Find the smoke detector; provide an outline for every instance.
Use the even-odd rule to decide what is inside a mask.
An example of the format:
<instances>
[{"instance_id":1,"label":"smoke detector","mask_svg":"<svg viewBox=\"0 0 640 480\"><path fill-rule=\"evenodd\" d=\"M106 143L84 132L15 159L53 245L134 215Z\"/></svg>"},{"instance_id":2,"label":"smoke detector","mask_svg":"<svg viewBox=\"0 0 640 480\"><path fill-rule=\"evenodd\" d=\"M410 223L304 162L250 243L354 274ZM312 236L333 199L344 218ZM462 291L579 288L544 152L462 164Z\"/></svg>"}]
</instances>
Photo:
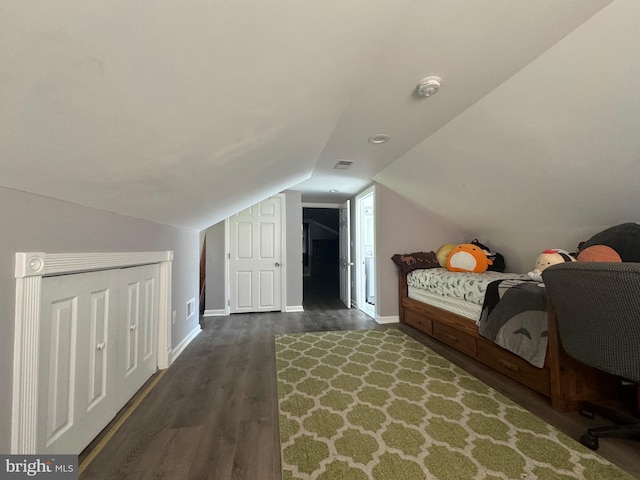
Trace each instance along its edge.
<instances>
[{"instance_id":1,"label":"smoke detector","mask_svg":"<svg viewBox=\"0 0 640 480\"><path fill-rule=\"evenodd\" d=\"M418 84L416 88L416 92L418 96L423 97L429 97L435 94L439 91L441 84L441 78L437 76L430 76L421 80Z\"/></svg>"}]
</instances>

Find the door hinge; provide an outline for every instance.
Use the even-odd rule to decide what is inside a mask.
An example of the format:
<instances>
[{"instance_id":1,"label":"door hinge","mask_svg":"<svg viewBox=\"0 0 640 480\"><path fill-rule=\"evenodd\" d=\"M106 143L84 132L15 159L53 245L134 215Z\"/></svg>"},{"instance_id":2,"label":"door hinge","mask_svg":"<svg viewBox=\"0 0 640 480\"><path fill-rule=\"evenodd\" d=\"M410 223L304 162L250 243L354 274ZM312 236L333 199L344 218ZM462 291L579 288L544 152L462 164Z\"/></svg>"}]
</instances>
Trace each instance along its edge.
<instances>
[{"instance_id":1,"label":"door hinge","mask_svg":"<svg viewBox=\"0 0 640 480\"><path fill-rule=\"evenodd\" d=\"M231 256L230 252L227 254L229 260L231 257Z\"/></svg>"}]
</instances>

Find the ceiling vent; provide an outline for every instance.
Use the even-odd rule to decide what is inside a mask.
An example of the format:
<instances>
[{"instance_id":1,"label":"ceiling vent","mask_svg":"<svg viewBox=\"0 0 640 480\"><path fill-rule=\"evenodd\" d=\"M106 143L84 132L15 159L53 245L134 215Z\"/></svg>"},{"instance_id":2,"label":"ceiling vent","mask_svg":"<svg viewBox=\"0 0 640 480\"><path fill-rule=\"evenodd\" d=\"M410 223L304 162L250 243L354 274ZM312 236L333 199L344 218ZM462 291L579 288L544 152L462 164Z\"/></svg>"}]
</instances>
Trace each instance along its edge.
<instances>
[{"instance_id":1,"label":"ceiling vent","mask_svg":"<svg viewBox=\"0 0 640 480\"><path fill-rule=\"evenodd\" d=\"M339 160L334 167L334 169L348 169L354 162L350 160Z\"/></svg>"}]
</instances>

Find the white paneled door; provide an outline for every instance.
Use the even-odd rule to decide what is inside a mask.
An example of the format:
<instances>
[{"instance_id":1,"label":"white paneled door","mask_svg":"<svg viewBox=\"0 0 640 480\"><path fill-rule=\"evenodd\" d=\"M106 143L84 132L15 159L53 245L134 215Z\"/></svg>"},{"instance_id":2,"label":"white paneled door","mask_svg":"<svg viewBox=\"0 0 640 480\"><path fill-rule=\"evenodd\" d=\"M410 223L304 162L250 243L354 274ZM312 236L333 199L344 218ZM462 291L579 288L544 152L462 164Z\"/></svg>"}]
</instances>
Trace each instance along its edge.
<instances>
[{"instance_id":1,"label":"white paneled door","mask_svg":"<svg viewBox=\"0 0 640 480\"><path fill-rule=\"evenodd\" d=\"M138 267L47 277L42 280L42 304L39 343L38 416L37 453L80 453L157 369L157 350L158 281L159 269L158 264Z\"/></svg>"},{"instance_id":2,"label":"white paneled door","mask_svg":"<svg viewBox=\"0 0 640 480\"><path fill-rule=\"evenodd\" d=\"M41 327L40 334L40 352L38 414L38 453L78 453L85 447L84 440L94 438L104 426L102 417L113 417L117 411L115 367L118 355L116 342L117 330L114 303L118 297L117 271L108 270L97 272L43 278Z\"/></svg>"},{"instance_id":3,"label":"white paneled door","mask_svg":"<svg viewBox=\"0 0 640 480\"><path fill-rule=\"evenodd\" d=\"M353 264L351 260L350 235L350 201L347 201L339 207L339 260L340 282L340 296L341 300L347 308L351 308L351 271Z\"/></svg>"},{"instance_id":4,"label":"white paneled door","mask_svg":"<svg viewBox=\"0 0 640 480\"><path fill-rule=\"evenodd\" d=\"M375 319L375 306L376 302L375 295L376 286L375 263L375 188L371 187L356 197L356 256L357 260L356 279L356 296L358 308L371 317Z\"/></svg>"},{"instance_id":5,"label":"white paneled door","mask_svg":"<svg viewBox=\"0 0 640 480\"><path fill-rule=\"evenodd\" d=\"M230 251L229 256L229 284L230 296L229 305L231 313L274 311L280 311L282 307L283 214L282 214L283 200L281 196L275 196L252 206L229 218Z\"/></svg>"},{"instance_id":6,"label":"white paneled door","mask_svg":"<svg viewBox=\"0 0 640 480\"><path fill-rule=\"evenodd\" d=\"M144 266L121 269L121 288L120 309L122 316L119 326L120 355L118 376L122 379L118 389L118 401L122 406L126 403L156 370L157 366L156 350L157 346L156 332L158 312L158 288L159 266L156 264Z\"/></svg>"}]
</instances>

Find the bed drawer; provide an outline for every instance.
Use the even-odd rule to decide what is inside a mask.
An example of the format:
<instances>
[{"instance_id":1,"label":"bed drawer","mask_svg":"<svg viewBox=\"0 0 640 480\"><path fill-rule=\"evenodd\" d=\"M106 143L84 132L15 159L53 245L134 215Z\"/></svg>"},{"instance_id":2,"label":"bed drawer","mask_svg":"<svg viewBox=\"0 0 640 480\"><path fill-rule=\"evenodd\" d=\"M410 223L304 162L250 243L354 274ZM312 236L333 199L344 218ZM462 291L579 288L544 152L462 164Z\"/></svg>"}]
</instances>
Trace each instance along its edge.
<instances>
[{"instance_id":1,"label":"bed drawer","mask_svg":"<svg viewBox=\"0 0 640 480\"><path fill-rule=\"evenodd\" d=\"M468 334L439 322L433 322L433 336L437 338L443 342L468 355L475 358L476 356L476 342L475 338Z\"/></svg>"},{"instance_id":2,"label":"bed drawer","mask_svg":"<svg viewBox=\"0 0 640 480\"><path fill-rule=\"evenodd\" d=\"M433 330L432 321L431 319L422 314L417 313L411 310L406 309L405 312L404 319L406 323L421 331L430 335L432 335Z\"/></svg>"},{"instance_id":3,"label":"bed drawer","mask_svg":"<svg viewBox=\"0 0 640 480\"><path fill-rule=\"evenodd\" d=\"M550 394L550 383L549 370L545 368L540 369L530 364L525 360L518 357L505 350L500 347L489 342L478 341L478 358L481 362L547 396Z\"/></svg>"}]
</instances>

